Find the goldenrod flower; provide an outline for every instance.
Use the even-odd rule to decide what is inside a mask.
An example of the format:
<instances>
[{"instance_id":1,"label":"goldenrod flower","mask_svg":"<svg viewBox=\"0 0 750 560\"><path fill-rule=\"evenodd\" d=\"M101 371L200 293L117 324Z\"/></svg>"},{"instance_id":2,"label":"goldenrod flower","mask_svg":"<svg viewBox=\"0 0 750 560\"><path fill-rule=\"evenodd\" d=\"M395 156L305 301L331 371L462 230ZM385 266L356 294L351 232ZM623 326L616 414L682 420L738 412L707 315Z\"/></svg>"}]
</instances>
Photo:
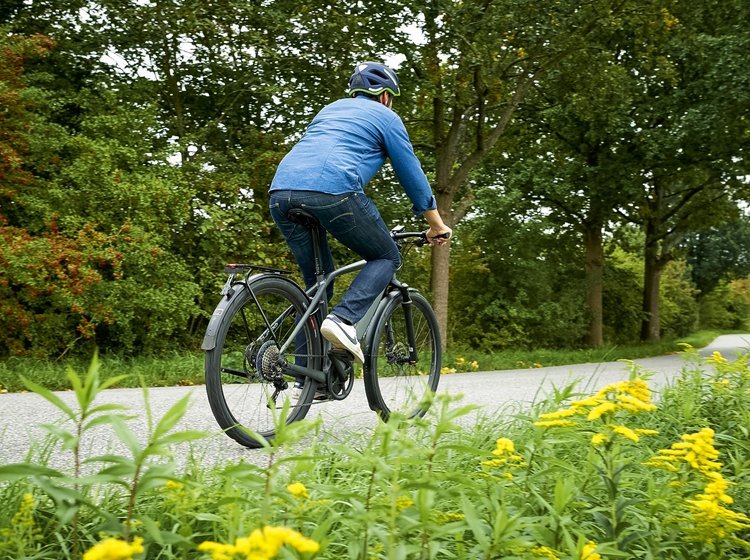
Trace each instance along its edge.
<instances>
[{"instance_id":1,"label":"goldenrod flower","mask_svg":"<svg viewBox=\"0 0 750 560\"><path fill-rule=\"evenodd\" d=\"M171 480L167 480L164 484L164 488L168 490L180 490L184 488L184 484L176 481Z\"/></svg>"},{"instance_id":2,"label":"goldenrod flower","mask_svg":"<svg viewBox=\"0 0 750 560\"><path fill-rule=\"evenodd\" d=\"M576 421L568 420L543 420L541 421L534 422L534 426L547 428L552 427L568 427L577 425Z\"/></svg>"},{"instance_id":3,"label":"goldenrod flower","mask_svg":"<svg viewBox=\"0 0 750 560\"><path fill-rule=\"evenodd\" d=\"M609 401L604 401L592 409L587 416L588 421L599 419L603 415L609 412L614 412L617 408L616 403Z\"/></svg>"},{"instance_id":4,"label":"goldenrod flower","mask_svg":"<svg viewBox=\"0 0 750 560\"><path fill-rule=\"evenodd\" d=\"M133 555L143 553L142 539L138 537L131 542L133 543L113 538L107 538L90 548L83 556L83 560L131 560Z\"/></svg>"},{"instance_id":5,"label":"goldenrod flower","mask_svg":"<svg viewBox=\"0 0 750 560\"><path fill-rule=\"evenodd\" d=\"M674 444L668 449L662 449L657 456L651 458L645 465L673 470L677 469L665 466L671 463L674 468L676 464L683 463L688 465L693 469L704 474L717 471L721 468L722 464L716 461L719 455L718 451L714 447L714 431L709 428L704 428L698 432L691 434L685 434L681 437L682 441Z\"/></svg>"},{"instance_id":6,"label":"goldenrod flower","mask_svg":"<svg viewBox=\"0 0 750 560\"><path fill-rule=\"evenodd\" d=\"M601 433L597 433L592 436L591 441L592 445L597 446L607 442L608 440L607 436L605 434Z\"/></svg>"},{"instance_id":7,"label":"goldenrod flower","mask_svg":"<svg viewBox=\"0 0 750 560\"><path fill-rule=\"evenodd\" d=\"M298 499L307 499L310 497L308 492L306 488L303 484L299 482L295 482L287 486L287 489L291 495Z\"/></svg>"},{"instance_id":8,"label":"goldenrod flower","mask_svg":"<svg viewBox=\"0 0 750 560\"><path fill-rule=\"evenodd\" d=\"M198 550L210 554L213 560L232 560L235 555L251 560L270 560L277 555L282 546L289 545L301 553L316 552L321 548L318 543L305 537L296 531L285 527L266 526L261 529L256 529L247 537L238 538L233 545L205 541L198 546Z\"/></svg>"},{"instance_id":9,"label":"goldenrod flower","mask_svg":"<svg viewBox=\"0 0 750 560\"><path fill-rule=\"evenodd\" d=\"M414 501L410 497L406 496L399 496L396 500L395 504L397 511L402 511L411 507L414 505Z\"/></svg>"},{"instance_id":10,"label":"goldenrod flower","mask_svg":"<svg viewBox=\"0 0 750 560\"><path fill-rule=\"evenodd\" d=\"M500 438L496 440L496 446L492 453L497 458L481 462L483 465L491 468L505 465L509 469L524 466L523 457L515 453L515 446L512 440L505 438Z\"/></svg>"},{"instance_id":11,"label":"goldenrod flower","mask_svg":"<svg viewBox=\"0 0 750 560\"><path fill-rule=\"evenodd\" d=\"M632 441L637 443L640 439L639 435L633 430L625 426L619 425L611 426L614 433L622 436Z\"/></svg>"},{"instance_id":12,"label":"goldenrod flower","mask_svg":"<svg viewBox=\"0 0 750 560\"><path fill-rule=\"evenodd\" d=\"M554 412L544 413L540 415L541 419L549 420L556 419L567 418L575 415L579 413L576 410L572 408L568 409L562 409Z\"/></svg>"},{"instance_id":13,"label":"goldenrod flower","mask_svg":"<svg viewBox=\"0 0 750 560\"><path fill-rule=\"evenodd\" d=\"M547 558L551 560L559 560L559 558L555 552L551 549L545 546L539 546L532 549L531 553L538 557Z\"/></svg>"},{"instance_id":14,"label":"goldenrod flower","mask_svg":"<svg viewBox=\"0 0 750 560\"><path fill-rule=\"evenodd\" d=\"M451 512L437 511L433 513L432 517L435 523L439 525L454 521L459 521L464 519L464 514Z\"/></svg>"},{"instance_id":15,"label":"goldenrod flower","mask_svg":"<svg viewBox=\"0 0 750 560\"><path fill-rule=\"evenodd\" d=\"M583 548L581 553L580 560L601 560L601 555L595 551L597 544L591 541L589 541Z\"/></svg>"}]
</instances>

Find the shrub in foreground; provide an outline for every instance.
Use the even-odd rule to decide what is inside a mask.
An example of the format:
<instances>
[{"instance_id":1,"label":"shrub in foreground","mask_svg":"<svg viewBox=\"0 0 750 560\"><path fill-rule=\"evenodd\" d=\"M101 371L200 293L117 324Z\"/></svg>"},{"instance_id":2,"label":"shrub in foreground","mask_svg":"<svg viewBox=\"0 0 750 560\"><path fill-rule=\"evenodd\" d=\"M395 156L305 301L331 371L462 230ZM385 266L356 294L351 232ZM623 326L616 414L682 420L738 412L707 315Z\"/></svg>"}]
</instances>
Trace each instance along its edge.
<instances>
[{"instance_id":1,"label":"shrub in foreground","mask_svg":"<svg viewBox=\"0 0 750 560\"><path fill-rule=\"evenodd\" d=\"M688 350L683 374L655 400L648 386L648 374L631 364L630 378L590 394L577 394L575 386L564 387L523 413L470 418L475 409L447 396L436 397L428 418L380 423L370 434L343 441L321 434L321 422L279 423L277 439L234 465L204 466L197 451L189 452L186 465L178 468L172 459L175 448L209 436L175 428L187 409L187 401L180 401L161 419L150 419L148 433L140 436L130 429L126 410L93 401L108 384L99 381L95 362L84 380L69 372L79 407L69 407L54 394L30 383L32 389L59 407L66 421L51 427L47 446L61 446L72 459L68 470L49 468L42 453L31 454L29 464L0 466L0 558L166 559L185 558L221 560L287 558L385 559L478 558L593 560L611 558L740 560L750 554L750 446L746 431L750 423L750 372L746 355L732 362L717 354L705 360ZM108 424L129 453L82 458L80 438L101 424Z\"/></svg>"}]
</instances>

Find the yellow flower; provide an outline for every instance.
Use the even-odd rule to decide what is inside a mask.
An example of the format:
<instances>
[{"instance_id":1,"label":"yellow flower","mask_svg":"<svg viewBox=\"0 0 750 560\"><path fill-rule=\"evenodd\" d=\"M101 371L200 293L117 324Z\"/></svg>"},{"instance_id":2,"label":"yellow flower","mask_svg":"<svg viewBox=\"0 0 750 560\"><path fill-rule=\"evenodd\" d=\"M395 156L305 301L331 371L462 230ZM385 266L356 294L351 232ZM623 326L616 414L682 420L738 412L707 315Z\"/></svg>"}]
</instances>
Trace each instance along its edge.
<instances>
[{"instance_id":1,"label":"yellow flower","mask_svg":"<svg viewBox=\"0 0 750 560\"><path fill-rule=\"evenodd\" d=\"M515 452L515 447L513 441L507 438L500 438L496 440L496 449L492 452L495 454L501 454L507 452Z\"/></svg>"},{"instance_id":2,"label":"yellow flower","mask_svg":"<svg viewBox=\"0 0 750 560\"><path fill-rule=\"evenodd\" d=\"M545 546L539 546L532 549L531 553L538 557L547 558L551 560L559 560L559 558L555 552L551 549Z\"/></svg>"},{"instance_id":3,"label":"yellow flower","mask_svg":"<svg viewBox=\"0 0 750 560\"><path fill-rule=\"evenodd\" d=\"M306 488L303 484L299 482L295 482L287 486L287 489L291 495L298 499L307 499L310 497L308 492Z\"/></svg>"},{"instance_id":4,"label":"yellow flower","mask_svg":"<svg viewBox=\"0 0 750 560\"><path fill-rule=\"evenodd\" d=\"M720 455L714 447L714 431L709 428L704 428L698 432L691 434L685 434L681 437L682 441L674 444L668 449L659 450L659 455L651 458L647 465L675 470L664 466L670 463L674 465L682 463L689 465L693 469L704 474L717 471L721 468L722 464L714 460Z\"/></svg>"},{"instance_id":5,"label":"yellow flower","mask_svg":"<svg viewBox=\"0 0 750 560\"><path fill-rule=\"evenodd\" d=\"M238 538L233 545L205 541L198 546L198 550L205 552L211 555L212 560L231 560L237 554L249 560L270 560L277 555L282 546L289 545L301 553L316 552L321 548L318 543L305 537L296 531L285 527L266 526L255 530L247 537Z\"/></svg>"},{"instance_id":6,"label":"yellow flower","mask_svg":"<svg viewBox=\"0 0 750 560\"><path fill-rule=\"evenodd\" d=\"M545 421L540 421L534 422L534 426L547 428L550 427L568 427L577 425L575 421L569 420L549 420Z\"/></svg>"},{"instance_id":7,"label":"yellow flower","mask_svg":"<svg viewBox=\"0 0 750 560\"><path fill-rule=\"evenodd\" d=\"M132 543L114 538L108 538L91 547L83 556L83 560L131 560L133 555L143 553L142 538L135 538Z\"/></svg>"},{"instance_id":8,"label":"yellow flower","mask_svg":"<svg viewBox=\"0 0 750 560\"><path fill-rule=\"evenodd\" d=\"M603 415L609 412L614 412L617 408L616 404L610 401L605 401L592 409L587 416L588 421L599 419Z\"/></svg>"},{"instance_id":9,"label":"yellow flower","mask_svg":"<svg viewBox=\"0 0 750 560\"><path fill-rule=\"evenodd\" d=\"M478 362L475 360L471 362L470 366L473 371L475 371L479 370L480 367Z\"/></svg>"},{"instance_id":10,"label":"yellow flower","mask_svg":"<svg viewBox=\"0 0 750 560\"><path fill-rule=\"evenodd\" d=\"M505 465L509 469L525 466L522 456L515 453L515 446L512 440L505 438L500 438L496 440L495 448L491 453L497 458L481 462L483 465L490 468Z\"/></svg>"},{"instance_id":11,"label":"yellow flower","mask_svg":"<svg viewBox=\"0 0 750 560\"><path fill-rule=\"evenodd\" d=\"M460 513L437 511L433 513L432 517L435 523L439 525L454 521L459 521L464 519L464 515Z\"/></svg>"},{"instance_id":12,"label":"yellow flower","mask_svg":"<svg viewBox=\"0 0 750 560\"><path fill-rule=\"evenodd\" d=\"M29 493L25 493L22 498L17 511L14 515L11 522L12 527L19 528L33 528L35 524L33 517L35 506L33 494Z\"/></svg>"},{"instance_id":13,"label":"yellow flower","mask_svg":"<svg viewBox=\"0 0 750 560\"><path fill-rule=\"evenodd\" d=\"M601 555L595 552L596 547L596 543L589 541L583 548L581 553L580 560L601 560Z\"/></svg>"},{"instance_id":14,"label":"yellow flower","mask_svg":"<svg viewBox=\"0 0 750 560\"><path fill-rule=\"evenodd\" d=\"M413 501L410 497L406 496L401 496L396 499L395 506L398 511L402 511L414 505Z\"/></svg>"},{"instance_id":15,"label":"yellow flower","mask_svg":"<svg viewBox=\"0 0 750 560\"><path fill-rule=\"evenodd\" d=\"M233 545L226 544L209 541L205 541L198 546L199 551L209 554L213 560L230 560L234 557L235 549Z\"/></svg>"},{"instance_id":16,"label":"yellow flower","mask_svg":"<svg viewBox=\"0 0 750 560\"><path fill-rule=\"evenodd\" d=\"M638 434L633 430L625 426L617 425L612 427L613 432L626 438L632 441L637 443L640 438Z\"/></svg>"},{"instance_id":17,"label":"yellow flower","mask_svg":"<svg viewBox=\"0 0 750 560\"><path fill-rule=\"evenodd\" d=\"M571 408L572 409L563 409L558 411L547 413L540 414L540 418L547 420L565 418L576 415L577 411Z\"/></svg>"},{"instance_id":18,"label":"yellow flower","mask_svg":"<svg viewBox=\"0 0 750 560\"><path fill-rule=\"evenodd\" d=\"M608 441L608 439L606 435L602 433L597 433L592 436L591 441L592 445L596 446L601 445L606 442Z\"/></svg>"}]
</instances>

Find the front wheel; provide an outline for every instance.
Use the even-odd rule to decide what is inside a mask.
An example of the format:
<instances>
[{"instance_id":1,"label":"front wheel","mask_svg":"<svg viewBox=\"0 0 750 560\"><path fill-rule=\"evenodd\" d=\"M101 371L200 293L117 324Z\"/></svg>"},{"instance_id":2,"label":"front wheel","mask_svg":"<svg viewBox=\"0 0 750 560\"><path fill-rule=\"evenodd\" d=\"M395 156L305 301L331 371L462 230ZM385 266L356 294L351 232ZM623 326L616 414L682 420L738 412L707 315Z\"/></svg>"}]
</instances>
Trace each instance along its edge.
<instances>
[{"instance_id":1,"label":"front wheel","mask_svg":"<svg viewBox=\"0 0 750 560\"><path fill-rule=\"evenodd\" d=\"M387 301L384 311L378 315L364 368L365 384L370 405L385 421L395 412L409 418L425 415L429 405L431 393L437 390L441 365L441 348L438 324L434 312L426 299L417 292L409 292L411 303L405 305L401 293Z\"/></svg>"},{"instance_id":2,"label":"front wheel","mask_svg":"<svg viewBox=\"0 0 750 560\"><path fill-rule=\"evenodd\" d=\"M310 317L294 341L280 357L280 350L307 308L308 300L300 288L284 277L268 276L249 281L249 287L241 285L233 294L229 304L221 312L222 321L217 331L215 346L206 352L205 367L206 388L209 402L216 420L231 438L248 447L259 447L262 443L249 432L253 431L268 440L275 435L275 425L280 422L292 422L304 418L309 409L317 384L311 379L305 377L303 390L293 390L295 379L284 375L278 366L279 358L315 369L320 367L320 337L314 318ZM280 417L283 411L287 418Z\"/></svg>"}]
</instances>

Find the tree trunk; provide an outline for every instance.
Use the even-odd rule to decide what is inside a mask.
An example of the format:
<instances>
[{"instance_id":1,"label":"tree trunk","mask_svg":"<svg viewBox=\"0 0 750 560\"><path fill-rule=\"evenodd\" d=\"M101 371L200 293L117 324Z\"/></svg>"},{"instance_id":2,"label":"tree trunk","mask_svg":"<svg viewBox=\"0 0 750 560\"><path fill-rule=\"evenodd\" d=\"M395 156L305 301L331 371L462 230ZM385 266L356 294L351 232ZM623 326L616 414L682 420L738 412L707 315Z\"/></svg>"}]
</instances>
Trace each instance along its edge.
<instances>
[{"instance_id":1,"label":"tree trunk","mask_svg":"<svg viewBox=\"0 0 750 560\"><path fill-rule=\"evenodd\" d=\"M602 236L602 227L597 224L587 226L584 232L585 258L586 298L587 307L589 314L589 327L586 342L590 347L599 347L603 345L603 268L604 260Z\"/></svg>"},{"instance_id":2,"label":"tree trunk","mask_svg":"<svg viewBox=\"0 0 750 560\"><path fill-rule=\"evenodd\" d=\"M663 267L658 258L655 246L646 248L642 310L643 314L641 329L641 341L648 342L655 342L660 340L660 309L659 294L660 280Z\"/></svg>"},{"instance_id":3,"label":"tree trunk","mask_svg":"<svg viewBox=\"0 0 750 560\"><path fill-rule=\"evenodd\" d=\"M450 243L444 246L439 246L432 247L431 260L431 290L433 298L433 307L436 314L441 335L441 349L446 350L448 337L449 301L450 253ZM438 194L437 198L439 211L445 223L451 228L455 227L455 216L451 209L453 202L451 194Z\"/></svg>"},{"instance_id":4,"label":"tree trunk","mask_svg":"<svg viewBox=\"0 0 750 560\"><path fill-rule=\"evenodd\" d=\"M441 335L441 349L444 351L447 345L448 329L449 276L450 268L450 245L432 248L431 263L432 267L431 282L431 289L433 297L433 306L436 314Z\"/></svg>"}]
</instances>

